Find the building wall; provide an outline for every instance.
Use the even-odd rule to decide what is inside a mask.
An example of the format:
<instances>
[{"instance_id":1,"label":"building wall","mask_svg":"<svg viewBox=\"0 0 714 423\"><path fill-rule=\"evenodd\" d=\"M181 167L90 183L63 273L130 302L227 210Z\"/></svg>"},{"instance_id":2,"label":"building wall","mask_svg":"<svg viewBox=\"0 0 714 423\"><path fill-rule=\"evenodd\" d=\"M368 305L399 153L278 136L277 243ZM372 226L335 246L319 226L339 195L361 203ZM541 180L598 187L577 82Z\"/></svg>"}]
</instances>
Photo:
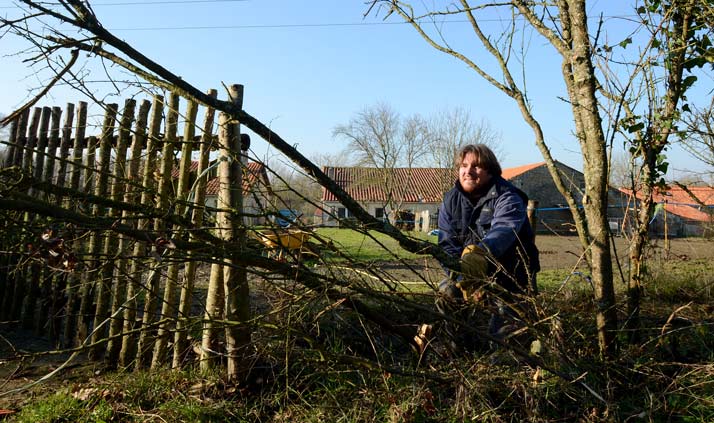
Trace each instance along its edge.
<instances>
[{"instance_id":1,"label":"building wall","mask_svg":"<svg viewBox=\"0 0 714 423\"><path fill-rule=\"evenodd\" d=\"M256 201L256 196L249 194L244 196L244 200L243 209L246 214L259 215L255 217L247 217L243 220L245 224L251 226L266 224L267 220L263 215L268 208L269 201L267 197L259 194L259 197ZM217 195L207 195L205 201L206 207L217 208Z\"/></svg>"},{"instance_id":2,"label":"building wall","mask_svg":"<svg viewBox=\"0 0 714 423\"><path fill-rule=\"evenodd\" d=\"M543 165L512 178L511 182L526 193L531 200L538 201L537 224L536 231L542 233L556 232L562 234L570 234L575 233L574 219L567 203L553 181L547 167ZM622 229L622 223L627 207L627 197L617 189L611 189L608 196L609 200L608 219L614 233L619 233ZM582 194L585 186L584 175L578 171L560 163L556 163L566 187L575 194L575 199L578 204L582 204Z\"/></svg>"},{"instance_id":3,"label":"building wall","mask_svg":"<svg viewBox=\"0 0 714 423\"><path fill-rule=\"evenodd\" d=\"M434 220L438 210L440 203L426 203L405 203L401 204L401 209L410 211L415 214L415 230L419 230L427 232L431 223L435 225ZM340 212L340 208L345 208L340 202L324 202L323 208L330 213L322 213L321 225L326 226L339 226L339 221L331 216L337 216ZM384 204L380 202L365 202L360 204L371 215L377 217L377 209L384 208ZM386 212L391 222L394 222L393 214L388 208ZM345 209L345 218L351 217L348 210Z\"/></svg>"}]
</instances>

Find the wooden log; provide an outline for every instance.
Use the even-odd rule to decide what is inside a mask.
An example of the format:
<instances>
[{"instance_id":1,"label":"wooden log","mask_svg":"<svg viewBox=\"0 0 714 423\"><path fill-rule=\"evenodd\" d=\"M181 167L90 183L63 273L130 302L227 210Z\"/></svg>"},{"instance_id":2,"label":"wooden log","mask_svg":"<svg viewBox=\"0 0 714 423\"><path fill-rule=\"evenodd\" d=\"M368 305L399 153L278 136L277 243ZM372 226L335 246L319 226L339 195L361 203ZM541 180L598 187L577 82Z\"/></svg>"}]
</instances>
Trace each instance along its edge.
<instances>
[{"instance_id":1,"label":"wooden log","mask_svg":"<svg viewBox=\"0 0 714 423\"><path fill-rule=\"evenodd\" d=\"M52 116L52 108L48 107L43 107L40 121L39 134L34 152L34 156L33 177L38 181L42 180L46 155L46 151L49 140L49 127Z\"/></svg>"},{"instance_id":2,"label":"wooden log","mask_svg":"<svg viewBox=\"0 0 714 423\"><path fill-rule=\"evenodd\" d=\"M14 281L11 276L11 272L15 265L11 259L12 256L9 252L0 254L0 307L4 304L7 298L11 298L14 290ZM6 308L0 308L0 321L6 320ZM0 244L4 247L5 245Z\"/></svg>"},{"instance_id":3,"label":"wooden log","mask_svg":"<svg viewBox=\"0 0 714 423\"><path fill-rule=\"evenodd\" d=\"M38 312L37 301L40 296L40 291L42 278L43 268L37 261L32 261L29 266L29 271L25 298L22 309L22 327L25 329L34 329L39 334L41 325L36 315ZM42 180L42 173L44 168L45 152L49 137L49 128L52 110L50 107L43 107L41 112L38 130L37 140L30 154L31 170L34 179L38 181ZM29 213L25 213L24 223L28 225L34 220L34 216ZM35 196L35 191L30 187L28 195ZM40 306L39 313L44 312Z\"/></svg>"},{"instance_id":4,"label":"wooden log","mask_svg":"<svg viewBox=\"0 0 714 423\"><path fill-rule=\"evenodd\" d=\"M56 311L53 307L55 306L56 291L58 284L57 277L58 275L46 266L43 266L44 276L40 279L41 283L39 290L40 295L37 306L38 312L35 329L35 332L38 336L44 334L46 328L48 331L48 336L51 342L56 341L56 333L52 332L55 327L55 319ZM54 171L56 158L60 137L60 129L61 115L62 111L60 107L52 107L50 114L50 127L47 148L45 154L44 166L42 172L42 178L50 184L54 183ZM43 198L52 203L53 199L52 194L44 193Z\"/></svg>"},{"instance_id":5,"label":"wooden log","mask_svg":"<svg viewBox=\"0 0 714 423\"><path fill-rule=\"evenodd\" d=\"M62 109L56 106L51 108L51 122L47 147L42 175L43 175L44 180L51 184L55 182L55 170L57 158L57 152L60 142L60 128Z\"/></svg>"},{"instance_id":6,"label":"wooden log","mask_svg":"<svg viewBox=\"0 0 714 423\"><path fill-rule=\"evenodd\" d=\"M88 249L90 265L83 281L78 320L78 336L81 343L89 334L90 325L95 316L90 311L95 296L93 292L95 285L102 287L101 283L97 284L97 278L102 278L98 274L101 268L100 255L102 251L102 234L95 230L90 236ZM118 108L118 104L108 104L106 110L102 130L102 136L99 143L98 164L94 177L94 195L101 197L106 196L108 191L108 181L110 172L111 154L111 147L110 138L114 130ZM92 215L97 216L105 215L104 209L95 203L91 211ZM93 349L89 351L89 359L95 359L97 350Z\"/></svg>"},{"instance_id":7,"label":"wooden log","mask_svg":"<svg viewBox=\"0 0 714 423\"><path fill-rule=\"evenodd\" d=\"M13 120L10 125L8 142L6 151L6 155L2 164L3 167L9 167L13 166L13 160L15 156L15 152L18 147L18 139L19 118Z\"/></svg>"},{"instance_id":8,"label":"wooden log","mask_svg":"<svg viewBox=\"0 0 714 423\"><path fill-rule=\"evenodd\" d=\"M157 292L159 284L159 263L150 260L153 271L149 272L145 281L144 306L141 321L142 328L136 348L135 368L142 368L149 358L149 352L153 350L151 327L157 316L155 316L158 300ZM164 109L164 98L160 96L155 96L154 101L151 123L149 127L149 137L148 142L150 146L144 170L144 192L141 197L142 204L153 204L157 202L154 196L150 194L156 186L156 159L157 151L161 142L160 132ZM155 252L156 246L150 246ZM151 222L146 221L147 228ZM134 256L140 257L139 253Z\"/></svg>"},{"instance_id":9,"label":"wooden log","mask_svg":"<svg viewBox=\"0 0 714 423\"><path fill-rule=\"evenodd\" d=\"M118 355L120 350L121 340L111 336L117 336L121 333L123 314L120 314L120 310L124 305L125 298L127 258L125 249L128 243L126 237L110 232L105 239L105 257L112 257L105 265L103 272L104 287L110 295L106 296L104 301L98 299L96 317L103 316L103 320L112 316L108 325L109 340L105 350L105 364L110 368L116 368ZM119 128L119 135L114 156L114 178L111 188L111 201L123 201L126 188L128 147L131 140L131 129L134 122L136 101L128 98L125 103ZM113 207L108 215L117 221L121 221L122 212Z\"/></svg>"},{"instance_id":10,"label":"wooden log","mask_svg":"<svg viewBox=\"0 0 714 423\"><path fill-rule=\"evenodd\" d=\"M85 140L87 113L87 102L79 102L77 109L77 119L75 130L75 136L72 150L72 172L70 178L70 187L74 189L79 189L82 174L84 170L83 159L83 155ZM87 145L87 159L90 155L90 147ZM70 208L71 204L66 202L66 207ZM95 155L92 152L92 157Z\"/></svg>"},{"instance_id":11,"label":"wooden log","mask_svg":"<svg viewBox=\"0 0 714 423\"><path fill-rule=\"evenodd\" d=\"M71 145L71 138L74 115L74 103L67 103L66 108L65 120L62 129L62 135L59 147L59 159L56 184L59 186L67 186L67 171L69 163L68 158Z\"/></svg>"},{"instance_id":12,"label":"wooden log","mask_svg":"<svg viewBox=\"0 0 714 423\"><path fill-rule=\"evenodd\" d=\"M39 125L42 112L42 108L36 107L33 111L32 117L29 123L28 130L26 138L24 155L23 156L22 167L25 172L30 175L32 174L33 155L37 141L37 132Z\"/></svg>"},{"instance_id":13,"label":"wooden log","mask_svg":"<svg viewBox=\"0 0 714 423\"><path fill-rule=\"evenodd\" d=\"M72 171L69 178L69 187L74 190L78 190L80 186L80 181L83 170L83 145L85 141L85 137L87 113L87 102L79 102L76 113L75 137L72 146ZM73 272L68 275L66 289L65 314L62 341L62 346L66 348L73 346L76 338L75 334L77 319L77 294L80 288L82 280L79 276L77 272ZM84 241L73 245L76 255L81 256L84 250ZM65 208L72 209L78 209L77 205L69 197L64 201ZM87 147L88 155L90 149Z\"/></svg>"},{"instance_id":14,"label":"wooden log","mask_svg":"<svg viewBox=\"0 0 714 423\"><path fill-rule=\"evenodd\" d=\"M107 349L107 360L112 368L119 364L120 355L122 350L123 340L119 335L126 329L127 332L131 330L131 323L135 322L135 314L131 316L131 320L125 320L129 308L135 309L137 303L133 297L137 286L132 286L133 271L127 272L129 259L122 257L121 262L118 267L118 274L113 293L112 316L118 316L121 312L121 318L113 318L110 327L110 339ZM130 152L130 159L127 165L126 186L123 198L124 203L134 204L140 200L140 192L137 187L140 181L140 168L142 156L142 149L146 139L146 128L149 110L151 105L149 101L144 100L141 105L138 114ZM120 235L118 251L124 254L133 246L127 236ZM122 223L137 228L136 220L127 220L130 213L126 211L122 211ZM135 256L131 263L135 262L140 259ZM127 130L123 125L121 131Z\"/></svg>"},{"instance_id":15,"label":"wooden log","mask_svg":"<svg viewBox=\"0 0 714 423\"><path fill-rule=\"evenodd\" d=\"M251 338L250 327L245 324L250 318L249 290L246 269L238 265L240 256L245 248L245 228L243 222L242 161L239 126L232 118L223 112L219 118L219 153L222 157L219 167L219 208L228 208L229 212L220 212L219 227L223 228L222 233L224 240L237 243L239 247L226 259L224 269L225 319L233 323L226 325L226 333L227 377L231 382L239 379L243 370L241 366L242 358ZM238 108L242 110L243 96L243 85L232 85L229 89L231 100Z\"/></svg>"},{"instance_id":16,"label":"wooden log","mask_svg":"<svg viewBox=\"0 0 714 423\"><path fill-rule=\"evenodd\" d=\"M163 97L155 96L153 100L153 107L149 105L147 100L142 103L137 121L135 138L141 145L146 144L146 151L142 176L142 187L140 202L143 206L147 206L154 203L154 172L157 152L158 140L163 111ZM142 267L147 250L145 243L138 242L134 244L133 258L129 272L130 278L127 288L127 297L131 300L124 312L124 325L123 332L128 334L135 326L137 321L136 316L137 303L134 298L139 292L139 283L142 279L143 271ZM140 337L145 334L141 332L140 336L123 336L119 359L119 365L127 368L135 358L139 360L141 355L136 353ZM149 219L141 218L137 222L137 229L144 230L148 228ZM148 138L146 134L147 119L150 106L152 108L151 123ZM137 361L137 367L141 367L141 361Z\"/></svg>"},{"instance_id":17,"label":"wooden log","mask_svg":"<svg viewBox=\"0 0 714 423\"><path fill-rule=\"evenodd\" d=\"M14 271L14 293L11 302L8 320L12 320L13 321L21 319L22 307L23 305L27 287L27 273L24 268L16 267ZM23 258L19 255L18 262Z\"/></svg>"},{"instance_id":18,"label":"wooden log","mask_svg":"<svg viewBox=\"0 0 714 423\"><path fill-rule=\"evenodd\" d=\"M14 154L12 158L12 166L22 166L24 153L26 145L27 139L27 135L26 135L30 109L28 108L23 111L19 117L18 120L17 136L16 140L17 146L15 150Z\"/></svg>"},{"instance_id":19,"label":"wooden log","mask_svg":"<svg viewBox=\"0 0 714 423\"><path fill-rule=\"evenodd\" d=\"M214 262L211 267L207 292L201 343L200 367L202 371L208 372L217 364L218 358L217 352L218 346L217 338L218 332L218 327L214 322L222 318L224 306L223 283L223 266ZM202 140L200 160L199 166L203 168L200 174L202 176L208 167L208 159L209 151L212 147L213 137L209 138L215 112L209 108L212 114L207 116L204 126L204 134L206 138ZM204 208L198 208L194 210L194 219L203 220ZM197 197L196 203L200 207L204 207L205 197ZM207 184L208 175L198 180L198 184ZM212 97L216 97L217 91L209 91ZM221 235L221 230L217 227L217 235ZM199 193L203 196L204 190L200 189ZM210 125L207 117L210 116Z\"/></svg>"},{"instance_id":20,"label":"wooden log","mask_svg":"<svg viewBox=\"0 0 714 423\"><path fill-rule=\"evenodd\" d=\"M223 319L224 301L223 266L217 263L212 263L206 297L206 303L202 335L201 348L200 367L203 372L208 372L218 364L219 355L217 354L218 348L218 332L219 326L216 322Z\"/></svg>"},{"instance_id":21,"label":"wooden log","mask_svg":"<svg viewBox=\"0 0 714 423\"><path fill-rule=\"evenodd\" d=\"M16 149L14 160L15 164L21 166L24 173L30 175L32 174L32 154L37 137L37 129L39 125L42 112L41 108L35 108L29 126L27 121L30 112L29 109L24 113L20 115L20 122L18 130L20 137L20 144L24 147ZM29 271L23 268L16 267L13 283L13 298L7 298L8 320L22 320L22 311L28 284L27 276ZM22 254L17 255L16 264L23 260ZM24 220L29 221L29 213L24 213Z\"/></svg>"},{"instance_id":22,"label":"wooden log","mask_svg":"<svg viewBox=\"0 0 714 423\"><path fill-rule=\"evenodd\" d=\"M158 333L155 342L151 366L152 370L159 367L166 361L168 339L173 324L172 318L176 317L176 296L179 267L177 262L171 259L175 254L170 250L166 250L165 255L170 260L164 280L163 300L160 317L162 321L158 328ZM177 203L170 198L173 183L174 153L176 149L179 111L179 96L172 92L168 100L170 105L167 121L161 164L161 178L159 184L159 200L157 205L159 210L168 210L171 203ZM168 229L165 223L161 220L157 220L156 231L161 233Z\"/></svg>"},{"instance_id":23,"label":"wooden log","mask_svg":"<svg viewBox=\"0 0 714 423\"><path fill-rule=\"evenodd\" d=\"M187 204L189 193L192 162L192 154L195 142L193 141L195 133L195 128L198 106L194 101L188 101L185 114L183 142L181 144L181 154L177 186L177 203L175 211L177 214L184 215L188 209ZM179 333L185 333L185 323L188 315L182 315L181 310L181 300L183 299L187 285L185 266L181 287L181 298L174 304L178 311L174 334L173 333L174 341L178 338L180 338ZM181 360L181 356L183 352L175 342L174 345L172 367L180 368ZM190 251L186 259L187 263L192 261ZM184 236L180 233L175 233L179 237ZM173 264L179 269L179 263ZM192 290L193 285L191 280L190 285Z\"/></svg>"},{"instance_id":24,"label":"wooden log","mask_svg":"<svg viewBox=\"0 0 714 423\"><path fill-rule=\"evenodd\" d=\"M533 232L534 242L537 228L537 210L539 202L536 200L529 200L527 206L527 217ZM535 277L530 278L529 289L531 295L537 295L538 293L537 281Z\"/></svg>"},{"instance_id":25,"label":"wooden log","mask_svg":"<svg viewBox=\"0 0 714 423\"><path fill-rule=\"evenodd\" d=\"M100 266L99 273L100 277L96 285L97 289L93 328L95 328L90 342L96 346L90 350L89 359L97 359L103 356L107 348L98 344L109 334L110 321L109 323L111 296L115 270L119 255L117 251L117 236L113 231L107 230L102 241L102 251L103 261ZM109 191L109 196L112 201L119 201L123 198L124 184L124 175L129 136L129 130L124 135L119 137L119 141L115 147L113 157L113 166L111 174L107 175L106 181L99 182L105 185L104 192ZM134 118L134 111L135 101L131 99L126 102L119 128L119 132L124 125L130 126ZM111 152L114 124L110 127L105 127L100 148L105 147ZM115 208L111 208L106 215L115 220L120 216L120 212ZM104 324L100 330L95 329ZM109 162L105 169L109 170ZM100 174L101 179L104 174Z\"/></svg>"}]
</instances>

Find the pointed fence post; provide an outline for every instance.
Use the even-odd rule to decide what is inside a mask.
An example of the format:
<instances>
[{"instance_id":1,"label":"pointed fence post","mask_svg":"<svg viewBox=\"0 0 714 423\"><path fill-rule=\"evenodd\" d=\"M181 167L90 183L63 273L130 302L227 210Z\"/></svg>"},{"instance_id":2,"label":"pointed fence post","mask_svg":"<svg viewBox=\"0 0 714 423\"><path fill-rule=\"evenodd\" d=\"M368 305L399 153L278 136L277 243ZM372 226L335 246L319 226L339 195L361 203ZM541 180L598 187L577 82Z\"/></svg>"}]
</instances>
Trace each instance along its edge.
<instances>
[{"instance_id":1,"label":"pointed fence post","mask_svg":"<svg viewBox=\"0 0 714 423\"><path fill-rule=\"evenodd\" d=\"M88 250L92 263L89 272L85 273L85 279L82 288L82 296L80 306L80 311L78 329L79 342L82 343L89 334L90 322L99 323L89 311L95 298L99 298L104 295L101 277L101 270L104 263L99 260L102 252L103 238L101 231L97 230L91 233L89 243ZM106 108L99 147L98 160L98 165L95 173L92 177L95 183L93 193L99 197L105 197L108 192L108 182L110 173L111 147L118 109L118 104L109 104ZM102 216L106 214L102 206L94 204L91 210L92 216ZM98 350L90 348L89 359L96 359ZM98 340L93 334L92 339ZM97 326L90 326L96 330ZM94 293L94 287L98 289Z\"/></svg>"},{"instance_id":2,"label":"pointed fence post","mask_svg":"<svg viewBox=\"0 0 714 423\"><path fill-rule=\"evenodd\" d=\"M12 161L12 166L22 166L24 153L27 140L27 135L26 137L30 109L28 108L23 111L19 117L18 124L16 142L16 147Z\"/></svg>"},{"instance_id":3,"label":"pointed fence post","mask_svg":"<svg viewBox=\"0 0 714 423\"><path fill-rule=\"evenodd\" d=\"M198 109L198 105L193 101L189 101L186 108L183 137L177 187L177 197L178 203L176 212L183 216L188 209L186 205L190 200L190 177L192 165L192 156L195 143L194 139L195 133L195 127ZM181 358L185 352L185 345L179 345L179 341L185 339L186 323L188 320L190 308L187 309L183 306L185 301L191 298L193 287L193 275L187 273L187 265L184 265L184 273L181 286L181 295L178 304L178 316L174 336L174 345L171 368L179 368L182 362ZM187 252L186 263L192 262L191 257L191 252Z\"/></svg>"},{"instance_id":4,"label":"pointed fence post","mask_svg":"<svg viewBox=\"0 0 714 423\"><path fill-rule=\"evenodd\" d=\"M77 109L76 115L75 139L72 148L72 172L69 179L69 188L75 190L79 190L83 164L83 153L86 141L85 137L87 113L87 102L79 102ZM67 278L66 293L65 315L62 342L63 347L67 348L74 344L74 336L76 328L77 318L76 312L77 298L77 293L81 279L77 271L70 273ZM68 197L64 203L66 208L77 210L79 209L78 204ZM84 242L78 242L73 247L77 256L80 256L84 250ZM89 152L89 148L87 145L87 151Z\"/></svg>"},{"instance_id":5,"label":"pointed fence post","mask_svg":"<svg viewBox=\"0 0 714 423\"><path fill-rule=\"evenodd\" d=\"M147 253L152 247L143 242L136 242L134 246L132 263L129 271L130 279L127 289L127 297L132 299L125 310L122 346L120 353L119 362L122 367L129 367L132 360L135 360L135 368L140 368L143 364L143 354L138 352L144 350L143 346L147 341L148 335L144 329L138 334L127 335L127 333L137 328L137 326L143 324L143 316L140 324L137 320L137 312L138 302L133 298L141 293L140 288L146 286L139 283L143 280L144 270L142 266L153 263L153 259L147 258ZM148 134L148 138L146 132L146 121L141 125L137 125L137 131L136 136L145 139L145 154L141 184L142 188L140 202L142 206L150 206L154 204L154 194L156 186L154 175L158 150L160 129L163 116L163 97L156 95L153 99ZM137 228L141 230L148 229L152 221L147 218L140 218L137 222ZM154 279L148 278L146 284ZM144 115L140 111L140 119ZM141 107L147 107L143 103Z\"/></svg>"},{"instance_id":6,"label":"pointed fence post","mask_svg":"<svg viewBox=\"0 0 714 423\"><path fill-rule=\"evenodd\" d=\"M106 346L105 364L110 368L116 368L118 355L120 350L121 340L119 336L121 332L123 315L119 315L126 298L127 241L126 236L110 233L105 241L105 251L107 259L114 254L115 260L108 261L104 280L108 282L106 288L112 293L102 306L107 308L101 310L105 318L110 318L108 329L109 339ZM128 175L127 158L128 147L131 140L131 130L135 117L136 100L132 99L126 99L120 124L115 153L115 159L113 175L115 179L112 185L111 194L112 201L118 202L123 200L126 192ZM122 219L124 213L116 208L112 208L109 216L116 221L126 224ZM111 301L111 309L108 309L109 301Z\"/></svg>"},{"instance_id":7,"label":"pointed fence post","mask_svg":"<svg viewBox=\"0 0 714 423\"><path fill-rule=\"evenodd\" d=\"M159 324L154 346L151 368L158 368L166 359L168 338L171 331L171 325L176 313L176 289L179 270L178 264L173 258L176 254L170 250L166 250L164 254L169 259L169 263L164 281L163 299L160 316L161 321ZM180 98L178 94L172 92L169 97L169 105L161 165L161 178L159 184L159 198L157 206L158 210L168 212L170 204L175 202L171 199L173 184L174 154L178 143L177 136ZM155 229L160 234L169 229L164 219L158 219ZM158 290L155 295L159 295Z\"/></svg>"}]
</instances>

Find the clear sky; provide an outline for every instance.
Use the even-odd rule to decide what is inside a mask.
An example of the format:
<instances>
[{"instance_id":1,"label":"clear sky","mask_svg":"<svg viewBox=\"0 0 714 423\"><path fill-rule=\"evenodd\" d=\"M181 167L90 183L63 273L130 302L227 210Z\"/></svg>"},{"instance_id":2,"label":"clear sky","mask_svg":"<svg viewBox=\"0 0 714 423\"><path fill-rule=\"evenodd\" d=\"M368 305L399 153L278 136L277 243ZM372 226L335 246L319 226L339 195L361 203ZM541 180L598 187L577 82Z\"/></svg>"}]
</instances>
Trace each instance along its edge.
<instances>
[{"instance_id":1,"label":"clear sky","mask_svg":"<svg viewBox=\"0 0 714 423\"><path fill-rule=\"evenodd\" d=\"M222 84L240 83L245 86L244 109L266 124L308 156L340 151L345 145L332 137L332 128L345 123L358 111L377 102L385 102L404 115L416 113L427 115L448 108L461 107L469 110L474 120L485 119L502 134L502 165L508 167L542 161L529 127L524 123L514 102L482 79L463 63L431 48L410 28L394 16L386 21L373 15L362 17L367 8L363 0L175 0L104 0L92 2L96 13L107 28L142 52L200 89L221 88ZM541 38L535 35L529 39L526 60L529 93L535 115L543 126L547 140L556 159L578 169L582 166L578 145L572 134L572 120L569 107L560 99L565 93L560 74L560 60ZM37 87L46 75L27 68L14 53L22 48L21 41L7 35L0 39L2 62L0 69L0 112L7 114L26 100L28 89ZM448 23L446 29L458 47L468 50L475 41L464 22ZM41 105L60 105L85 98L60 86ZM675 169L700 169L704 167L674 148L669 160ZM254 154L261 158L273 157L276 153L268 149L267 144L253 135ZM0 0L0 15L16 18L18 10L12 1ZM111 87L106 84L95 84L93 88L99 97L111 93ZM485 24L487 30L498 30L502 24L497 18ZM705 93L713 86L710 76L699 85ZM122 92L114 101L118 102L135 93L135 89ZM96 72L89 79L105 79L101 72ZM612 4L601 0L593 5ZM94 60L82 55L80 61ZM101 70L95 64L88 69Z\"/></svg>"}]
</instances>

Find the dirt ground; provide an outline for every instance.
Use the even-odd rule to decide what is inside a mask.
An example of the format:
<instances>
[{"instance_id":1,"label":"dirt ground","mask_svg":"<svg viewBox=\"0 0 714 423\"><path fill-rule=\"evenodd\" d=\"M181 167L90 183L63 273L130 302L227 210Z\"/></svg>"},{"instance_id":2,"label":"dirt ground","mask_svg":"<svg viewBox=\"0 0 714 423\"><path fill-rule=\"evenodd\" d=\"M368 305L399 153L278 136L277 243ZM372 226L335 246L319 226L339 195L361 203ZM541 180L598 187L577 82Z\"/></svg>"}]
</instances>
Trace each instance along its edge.
<instances>
[{"instance_id":1,"label":"dirt ground","mask_svg":"<svg viewBox=\"0 0 714 423\"><path fill-rule=\"evenodd\" d=\"M664 260L683 260L714 259L714 240L695 238L677 238L668 240L662 239L655 239L651 240L647 249L647 256L655 261ZM568 237L551 235L545 236L539 235L535 240L540 252L541 269L545 270L560 269L571 269L579 262L582 252L582 248L577 237L573 236ZM618 236L615 240L615 252L621 263L626 263L628 255L628 239Z\"/></svg>"}]
</instances>

